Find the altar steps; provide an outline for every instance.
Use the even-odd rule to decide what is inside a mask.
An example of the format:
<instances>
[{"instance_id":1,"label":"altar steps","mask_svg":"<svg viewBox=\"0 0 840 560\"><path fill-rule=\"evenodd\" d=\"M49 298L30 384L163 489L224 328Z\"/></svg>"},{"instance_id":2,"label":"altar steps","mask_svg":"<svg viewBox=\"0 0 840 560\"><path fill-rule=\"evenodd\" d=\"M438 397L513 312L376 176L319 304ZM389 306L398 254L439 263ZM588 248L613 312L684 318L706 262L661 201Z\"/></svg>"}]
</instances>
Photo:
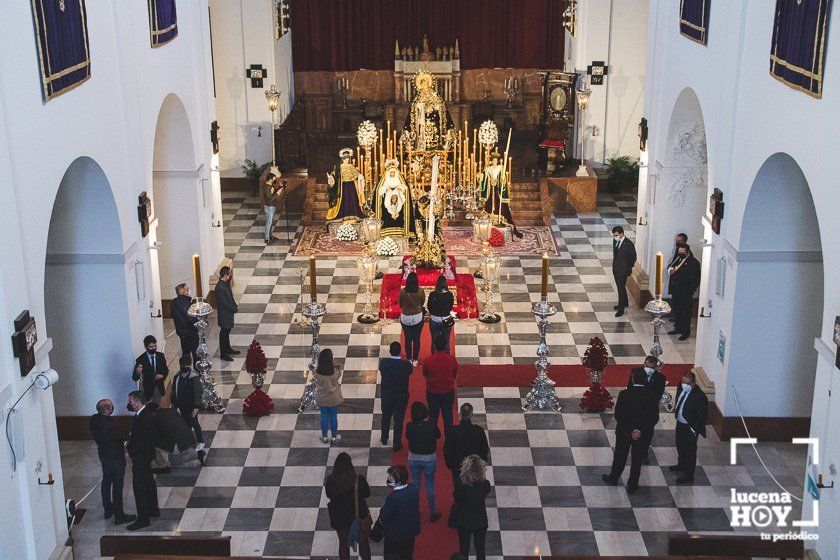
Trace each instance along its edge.
<instances>
[{"instance_id":1,"label":"altar steps","mask_svg":"<svg viewBox=\"0 0 840 560\"><path fill-rule=\"evenodd\" d=\"M517 225L527 226L540 225L549 225L544 222L539 184L535 182L515 182L512 189L511 211ZM312 195L311 213L309 217L309 223L324 223L329 206L326 184L315 183ZM458 209L455 213L455 218L443 220L446 226L471 226L471 220L466 219L466 212Z\"/></svg>"}]
</instances>

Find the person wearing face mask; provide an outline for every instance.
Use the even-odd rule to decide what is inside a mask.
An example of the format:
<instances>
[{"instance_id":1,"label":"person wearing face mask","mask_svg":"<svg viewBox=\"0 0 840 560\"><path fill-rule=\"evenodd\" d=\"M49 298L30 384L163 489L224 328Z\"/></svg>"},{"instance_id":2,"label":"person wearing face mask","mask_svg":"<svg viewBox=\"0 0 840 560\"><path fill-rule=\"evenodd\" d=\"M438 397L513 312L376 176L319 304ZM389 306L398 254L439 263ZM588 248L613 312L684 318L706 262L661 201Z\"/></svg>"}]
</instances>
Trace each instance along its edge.
<instances>
[{"instance_id":1,"label":"person wearing face mask","mask_svg":"<svg viewBox=\"0 0 840 560\"><path fill-rule=\"evenodd\" d=\"M135 414L128 442L126 448L132 460L132 483L137 512L137 520L125 527L132 531L150 526L150 518L160 516L157 495L157 489L151 465L155 457L156 424L154 412L147 406L144 393L140 391L132 391L128 397L127 409Z\"/></svg>"},{"instance_id":2,"label":"person wearing face mask","mask_svg":"<svg viewBox=\"0 0 840 560\"><path fill-rule=\"evenodd\" d=\"M117 525L130 522L136 519L136 515L129 515L124 512L123 503L123 493L126 464L124 446L124 439L118 432L112 416L114 409L113 403L108 399L102 399L96 405L97 414L92 415L89 423L90 431L97 445L102 471L101 493L105 520L113 516Z\"/></svg>"},{"instance_id":3,"label":"person wearing face mask","mask_svg":"<svg viewBox=\"0 0 840 560\"><path fill-rule=\"evenodd\" d=\"M613 254L612 269L618 293L618 303L614 308L616 311L615 316L619 317L624 314L624 310L629 304L626 288L626 282L631 273L637 257L635 247L632 241L625 237L623 226L616 226L612 228L613 244Z\"/></svg>"},{"instance_id":4,"label":"person wearing face mask","mask_svg":"<svg viewBox=\"0 0 840 560\"><path fill-rule=\"evenodd\" d=\"M416 536L420 533L419 493L414 484L408 484L408 469L403 465L393 465L388 470L387 485L394 490L386 498L379 515L379 521L382 525L384 538L384 560L412 560Z\"/></svg>"},{"instance_id":5,"label":"person wearing face mask","mask_svg":"<svg viewBox=\"0 0 840 560\"><path fill-rule=\"evenodd\" d=\"M650 443L655 425L658 419L658 403L645 385L646 377L644 370L636 369L633 375L633 384L630 388L622 390L619 394L615 407L616 428L614 457L610 473L602 475L602 480L607 484L616 485L626 465L627 455L631 454L631 466L627 484L627 493L633 493L637 490L642 464L642 458Z\"/></svg>"},{"instance_id":6,"label":"person wearing face mask","mask_svg":"<svg viewBox=\"0 0 840 560\"><path fill-rule=\"evenodd\" d=\"M171 311L176 333L180 340L182 356L189 355L194 363L196 359L195 353L199 344L198 334L196 326L197 319L189 315L189 309L192 303L189 286L185 283L180 283L175 287L176 297L172 300L171 307Z\"/></svg>"},{"instance_id":7,"label":"person wearing face mask","mask_svg":"<svg viewBox=\"0 0 840 560\"><path fill-rule=\"evenodd\" d=\"M657 357L653 356L647 356L644 361L643 368L633 368L629 377L627 385L628 389L632 387L634 383L634 377L637 372L642 372L644 376L644 387L650 392L653 399L658 403L664 393L667 382L665 377L658 369L660 363ZM649 457L649 449L646 449L643 458L643 464L650 464ZM658 407L657 409L657 423L658 421Z\"/></svg>"},{"instance_id":8,"label":"person wearing face mask","mask_svg":"<svg viewBox=\"0 0 840 560\"><path fill-rule=\"evenodd\" d=\"M688 240L688 234L680 232L675 237L675 244L674 248L673 255L665 267L667 271L672 268L677 260L679 255L679 248L680 244L685 244ZM669 318L673 323L673 312L669 312L669 313L663 316L663 318ZM670 285L666 292L670 295Z\"/></svg>"},{"instance_id":9,"label":"person wearing face mask","mask_svg":"<svg viewBox=\"0 0 840 560\"><path fill-rule=\"evenodd\" d=\"M189 355L185 355L180 358L179 367L179 373L173 381L171 398L172 406L176 408L186 424L194 430L196 441L195 449L200 462L204 466L205 455L203 433L199 421L198 411L202 404L202 387L197 373L192 369Z\"/></svg>"},{"instance_id":10,"label":"person wearing face mask","mask_svg":"<svg viewBox=\"0 0 840 560\"><path fill-rule=\"evenodd\" d=\"M144 338L143 343L146 351L136 358L132 379L136 381L141 380L141 387L145 397L145 402L159 402L161 396L165 395L165 380L169 373L165 355L157 350L157 340L153 335L149 335Z\"/></svg>"},{"instance_id":11,"label":"person wearing face mask","mask_svg":"<svg viewBox=\"0 0 840 560\"><path fill-rule=\"evenodd\" d=\"M674 319L674 329L667 334L672 335L680 334L679 340L684 341L689 337L691 329L692 298L694 293L700 285L701 275L701 267L699 262L692 254L688 245L683 243L678 245L678 253L673 265L668 268L669 280L669 290L671 297L672 314Z\"/></svg>"},{"instance_id":12,"label":"person wearing face mask","mask_svg":"<svg viewBox=\"0 0 840 560\"><path fill-rule=\"evenodd\" d=\"M678 472L682 474L675 480L679 484L689 484L693 482L696 467L697 447L698 436L706 437L706 424L708 416L708 398L700 387L696 385L696 377L693 371L684 372L681 384L676 391L676 405L674 411L676 419L676 444L678 459L677 464L669 467L671 472Z\"/></svg>"}]
</instances>

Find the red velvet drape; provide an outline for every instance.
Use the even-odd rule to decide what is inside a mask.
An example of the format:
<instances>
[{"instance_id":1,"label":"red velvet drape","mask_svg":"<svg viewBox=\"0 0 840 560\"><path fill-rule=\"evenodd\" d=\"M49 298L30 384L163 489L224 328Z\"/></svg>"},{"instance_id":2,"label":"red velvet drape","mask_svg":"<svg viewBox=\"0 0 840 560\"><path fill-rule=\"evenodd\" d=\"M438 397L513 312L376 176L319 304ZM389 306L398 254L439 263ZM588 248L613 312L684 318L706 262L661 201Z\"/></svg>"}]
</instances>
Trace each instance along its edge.
<instances>
[{"instance_id":1,"label":"red velvet drape","mask_svg":"<svg viewBox=\"0 0 840 560\"><path fill-rule=\"evenodd\" d=\"M362 69L391 69L393 65L395 39L402 45L420 45L424 34L428 35L431 51L437 46L454 45L455 39L459 40L462 69L502 67L523 68L563 68L564 30L562 23L563 0L290 0L293 43L293 62L295 71L342 71Z\"/></svg>"}]
</instances>

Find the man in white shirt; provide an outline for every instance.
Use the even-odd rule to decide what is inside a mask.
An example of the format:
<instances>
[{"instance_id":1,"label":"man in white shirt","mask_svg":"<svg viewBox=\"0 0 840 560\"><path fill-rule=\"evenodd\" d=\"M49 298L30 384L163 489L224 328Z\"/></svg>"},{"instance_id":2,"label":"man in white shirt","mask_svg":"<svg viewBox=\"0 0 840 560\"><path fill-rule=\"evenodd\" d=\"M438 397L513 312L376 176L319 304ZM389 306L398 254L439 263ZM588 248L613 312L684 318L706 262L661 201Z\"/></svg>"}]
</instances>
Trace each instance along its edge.
<instances>
[{"instance_id":1,"label":"man in white shirt","mask_svg":"<svg viewBox=\"0 0 840 560\"><path fill-rule=\"evenodd\" d=\"M696 378L694 372L689 370L683 374L682 382L676 392L676 405L674 411L676 421L676 445L678 457L677 464L669 467L670 471L683 473L675 480L679 484L689 484L693 482L696 468L697 440L699 436L706 437L706 423L708 416L708 399L700 387L696 386Z\"/></svg>"}]
</instances>

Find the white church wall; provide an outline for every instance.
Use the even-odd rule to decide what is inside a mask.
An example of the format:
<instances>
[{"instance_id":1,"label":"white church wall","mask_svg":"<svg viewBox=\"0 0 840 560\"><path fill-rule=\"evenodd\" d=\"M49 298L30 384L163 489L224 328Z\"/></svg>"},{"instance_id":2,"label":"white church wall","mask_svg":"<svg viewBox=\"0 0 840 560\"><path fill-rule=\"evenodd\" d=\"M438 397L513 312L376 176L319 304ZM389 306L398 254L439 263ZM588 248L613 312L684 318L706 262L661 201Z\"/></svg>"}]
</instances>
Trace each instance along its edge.
<instances>
[{"instance_id":1,"label":"white church wall","mask_svg":"<svg viewBox=\"0 0 840 560\"><path fill-rule=\"evenodd\" d=\"M620 154L638 158L638 142L637 129L643 109L648 20L648 0L589 0L579 3L580 16L578 36L568 42L573 52L571 57L577 70L585 72L588 65L597 60L605 61L609 68L604 85L591 86L592 92L586 114L585 153L587 159L601 163ZM593 126L597 128L597 134L593 135ZM576 143L575 152L579 149Z\"/></svg>"},{"instance_id":2,"label":"white church wall","mask_svg":"<svg viewBox=\"0 0 840 560\"><path fill-rule=\"evenodd\" d=\"M726 209L719 237L704 229L714 246L708 250L710 265L705 291L712 304L711 319L700 319L695 360L715 381L718 406L730 414L731 404L727 402L728 379L737 345L764 348L763 329L786 328L785 351L812 358L815 346L836 350L831 340L833 322L840 302L840 257L829 249L840 207L840 193L831 162L837 157L832 143L840 110L840 90L835 86L840 72L840 43L827 41L824 96L818 100L776 81L768 73L773 17L773 3L712 3L708 46L699 45L678 34L678 12L670 0L652 0L650 20L656 27L655 63L646 77L646 87L653 90L647 97L645 110L651 133L646 159L651 162L661 159L674 101L683 89L690 86L700 101L707 135L709 187L723 190ZM819 312L822 318L817 341L808 345L794 336L789 325L766 324L755 314L754 335L739 342L732 339L734 305L739 275L752 273L738 262L745 210L753 182L761 166L776 153L787 153L801 169L813 199L822 242L823 282L794 283L792 266L783 265L766 274L767 291L754 304L788 309L782 300L801 300L801 290L822 290L822 309L805 312ZM827 357L809 370L815 388L811 433L823 437L831 419L838 416L837 396L826 396L838 372L827 364ZM821 539L815 544L822 558L838 556L837 534L840 503L826 491L821 502ZM780 390L767 393L758 413L776 416L802 412L792 403L797 397ZM669 232L656 232L640 262L651 274L652 252L670 250L673 240ZM840 463L840 445L832 438L821 441L820 463L825 473L828 465ZM668 209L640 197L640 212L652 221ZM779 241L777 220L763 224L765 239L772 245ZM728 343L723 363L718 362L718 338L722 331ZM783 198L776 206L778 220L786 220L789 211ZM726 268L723 295L717 295L718 268ZM799 274L811 267L801 264ZM778 244L769 251L779 251Z\"/></svg>"},{"instance_id":3,"label":"white church wall","mask_svg":"<svg viewBox=\"0 0 840 560\"><path fill-rule=\"evenodd\" d=\"M31 8L28 3L8 2L0 3L0 21L4 21L0 49L17 54L0 59L0 131L0 189L4 203L0 208L0 262L4 263L0 271L0 338L9 341L14 316L28 308L39 326L38 372L50 366L48 351L52 344L45 318L45 265L52 204L66 169L80 156L90 157L101 167L113 193L122 241L116 253L123 258L108 274L86 279L91 282L107 281L105 275L124 285L130 336L119 348L103 349L94 338L87 345L115 358L108 362L108 369L88 372L92 386L105 390L104 376L128 375L123 359L140 352L144 334L163 334L160 320L151 318L150 311L161 305L151 288L157 281L150 266L149 244L153 237L141 238L137 215L137 197L141 191L151 192L156 121L163 99L173 93L183 102L189 120L196 165L191 187L200 198L199 185L204 183L210 206L200 209L200 252L210 272L223 254L222 228L210 228L210 212L220 217L219 192L211 192L212 180L209 126L215 115L203 51L210 42L206 1L178 3L179 38L157 49L150 48L147 6L144 2L118 3L96 0L87 2L88 30L93 76L81 86L44 104L41 98ZM23 419L26 454L11 477L12 458L7 444L0 445L0 492L6 505L0 513L0 557L45 559L66 539L61 468L54 417L53 389L28 393L17 407ZM17 363L5 345L0 345L0 407L5 412L34 378L20 378ZM90 300L76 321L89 321L103 313L101 303ZM42 480L51 471L57 481L53 486L37 486L36 464L42 464ZM114 399L118 411L124 409L125 394L100 394ZM137 298L136 277L143 281L145 298ZM92 414L88 401L73 414ZM139 260L144 273L135 277L134 260ZM72 377L63 375L58 384L67 383Z\"/></svg>"},{"instance_id":4,"label":"white church wall","mask_svg":"<svg viewBox=\"0 0 840 560\"><path fill-rule=\"evenodd\" d=\"M213 39L213 60L215 71L217 113L222 136L225 140L220 150L220 169L222 177L243 177L240 167L242 160L249 159L261 164L271 160L271 114L264 94L273 84L282 95L276 118L277 125L282 123L291 108L293 89L290 33L276 41L272 16L274 2L270 0L210 0L210 13ZM261 64L268 72L262 88L253 88L244 71L252 64Z\"/></svg>"}]
</instances>

